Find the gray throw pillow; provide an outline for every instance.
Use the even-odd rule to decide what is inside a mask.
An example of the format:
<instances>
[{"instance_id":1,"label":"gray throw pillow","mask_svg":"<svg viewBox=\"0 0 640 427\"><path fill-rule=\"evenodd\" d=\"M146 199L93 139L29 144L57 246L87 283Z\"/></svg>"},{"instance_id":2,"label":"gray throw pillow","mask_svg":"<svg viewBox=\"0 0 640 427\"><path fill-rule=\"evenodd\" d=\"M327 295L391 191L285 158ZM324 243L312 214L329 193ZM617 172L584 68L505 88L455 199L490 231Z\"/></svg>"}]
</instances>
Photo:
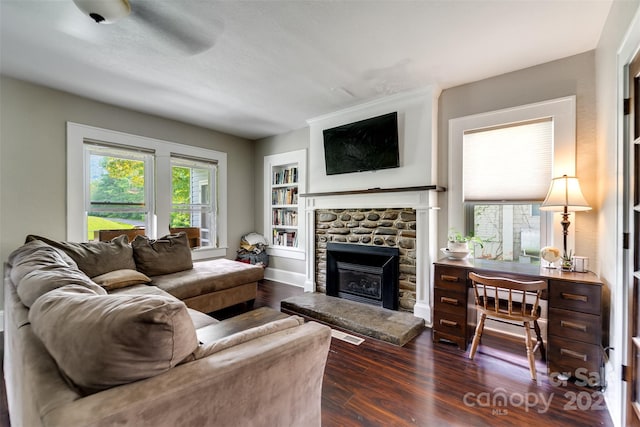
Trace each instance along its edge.
<instances>
[{"instance_id":1,"label":"gray throw pillow","mask_svg":"<svg viewBox=\"0 0 640 427\"><path fill-rule=\"evenodd\" d=\"M75 285L69 285L49 292L39 298L29 311L29 317L34 333L42 342L64 375L83 393L90 394L116 386L162 374L183 361L193 359L193 353L198 346L196 332L185 304L175 298L157 295L98 295L89 289Z\"/></svg>"},{"instance_id":2,"label":"gray throw pillow","mask_svg":"<svg viewBox=\"0 0 640 427\"><path fill-rule=\"evenodd\" d=\"M168 235L156 240L151 240L144 236L138 236L132 241L133 253L137 270L149 276L154 276L173 273L186 270L193 269L193 263L186 233L181 232L174 235Z\"/></svg>"},{"instance_id":3,"label":"gray throw pillow","mask_svg":"<svg viewBox=\"0 0 640 427\"><path fill-rule=\"evenodd\" d=\"M111 271L123 269L135 269L135 263L133 259L133 251L126 235L122 235L113 239L109 242L103 242L95 241L78 243L65 241L56 241L41 236L29 235L26 242L33 240L40 240L54 247L62 250L74 260L77 264L79 269L90 277L94 277Z\"/></svg>"}]
</instances>

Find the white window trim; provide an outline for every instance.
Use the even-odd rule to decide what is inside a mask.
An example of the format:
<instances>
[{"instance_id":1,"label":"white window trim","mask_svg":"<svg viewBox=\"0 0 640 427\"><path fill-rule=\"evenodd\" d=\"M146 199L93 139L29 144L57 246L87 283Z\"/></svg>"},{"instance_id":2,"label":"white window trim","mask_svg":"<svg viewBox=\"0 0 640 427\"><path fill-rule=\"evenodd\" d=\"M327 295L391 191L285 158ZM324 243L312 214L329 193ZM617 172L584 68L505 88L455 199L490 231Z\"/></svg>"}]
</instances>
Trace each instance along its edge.
<instances>
[{"instance_id":1,"label":"white window trim","mask_svg":"<svg viewBox=\"0 0 640 427\"><path fill-rule=\"evenodd\" d=\"M86 241L86 223L85 200L88 195L84 186L85 178L83 148L84 140L92 140L132 147L144 148L155 152L155 194L171 194L171 171L170 162L172 153L190 157L216 160L218 165L217 222L218 248L198 248L191 251L194 260L226 256L228 246L227 233L227 154L222 152L110 130L71 122L67 122L67 240L79 242ZM150 238L168 234L172 204L171 197L155 197L155 217L153 221L154 226L148 233Z\"/></svg>"},{"instance_id":2,"label":"white window trim","mask_svg":"<svg viewBox=\"0 0 640 427\"><path fill-rule=\"evenodd\" d=\"M554 125L553 134L554 143L552 165L553 177L565 175L575 176L576 113L576 96L570 96L561 98L500 110L457 118L449 120L449 154L448 177L448 214L449 226L464 231L463 191L462 186L463 138L466 131L482 128L526 121L542 118L552 117ZM553 212L541 212L541 239L543 244L556 246L562 242L562 231L559 218L555 218ZM570 227L568 239L568 250L574 248L574 235L575 227Z\"/></svg>"}]
</instances>

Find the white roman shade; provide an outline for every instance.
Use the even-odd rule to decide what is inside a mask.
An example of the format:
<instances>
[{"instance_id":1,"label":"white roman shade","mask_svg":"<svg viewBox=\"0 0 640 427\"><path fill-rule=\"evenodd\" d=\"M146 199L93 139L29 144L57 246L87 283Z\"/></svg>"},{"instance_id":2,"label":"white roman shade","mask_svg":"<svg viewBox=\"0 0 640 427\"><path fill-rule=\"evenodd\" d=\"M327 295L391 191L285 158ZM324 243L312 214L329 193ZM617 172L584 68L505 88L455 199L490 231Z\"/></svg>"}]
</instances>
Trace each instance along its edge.
<instances>
[{"instance_id":1,"label":"white roman shade","mask_svg":"<svg viewBox=\"0 0 640 427\"><path fill-rule=\"evenodd\" d=\"M553 122L551 118L537 120L490 128L478 129L464 132L463 141L463 198L465 202L541 201L545 198L552 175L553 140Z\"/></svg>"}]
</instances>

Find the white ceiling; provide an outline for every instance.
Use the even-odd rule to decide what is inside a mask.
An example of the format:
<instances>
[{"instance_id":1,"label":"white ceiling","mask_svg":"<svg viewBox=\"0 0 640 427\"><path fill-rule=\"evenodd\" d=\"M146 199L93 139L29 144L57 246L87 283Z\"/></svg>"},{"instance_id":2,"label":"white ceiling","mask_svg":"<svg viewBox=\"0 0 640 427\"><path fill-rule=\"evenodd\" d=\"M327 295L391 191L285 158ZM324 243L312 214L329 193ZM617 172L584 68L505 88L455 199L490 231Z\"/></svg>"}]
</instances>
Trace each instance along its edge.
<instances>
[{"instance_id":1,"label":"white ceiling","mask_svg":"<svg viewBox=\"0 0 640 427\"><path fill-rule=\"evenodd\" d=\"M82 14L71 0L0 0L0 70L3 74L128 108L171 118L252 139L283 133L306 125L308 119L386 95L433 85L444 89L595 49L612 0L413 0L320 0L214 1L176 0L131 0L132 14L112 25L98 25Z\"/></svg>"}]
</instances>

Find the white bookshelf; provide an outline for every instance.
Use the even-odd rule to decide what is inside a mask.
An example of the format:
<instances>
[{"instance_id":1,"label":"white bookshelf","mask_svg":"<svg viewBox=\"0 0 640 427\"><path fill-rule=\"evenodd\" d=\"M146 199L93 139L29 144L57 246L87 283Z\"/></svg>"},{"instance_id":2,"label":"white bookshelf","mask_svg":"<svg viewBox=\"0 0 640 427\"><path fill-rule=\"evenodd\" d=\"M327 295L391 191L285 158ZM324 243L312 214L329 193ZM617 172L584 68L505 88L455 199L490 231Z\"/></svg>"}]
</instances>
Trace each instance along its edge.
<instances>
[{"instance_id":1,"label":"white bookshelf","mask_svg":"<svg viewBox=\"0 0 640 427\"><path fill-rule=\"evenodd\" d=\"M306 149L291 152L266 156L264 160L265 204L265 235L270 243L267 251L269 255L300 259L304 259L304 235L305 229L304 224L305 216L300 203L300 194L305 192L306 160Z\"/></svg>"}]
</instances>

